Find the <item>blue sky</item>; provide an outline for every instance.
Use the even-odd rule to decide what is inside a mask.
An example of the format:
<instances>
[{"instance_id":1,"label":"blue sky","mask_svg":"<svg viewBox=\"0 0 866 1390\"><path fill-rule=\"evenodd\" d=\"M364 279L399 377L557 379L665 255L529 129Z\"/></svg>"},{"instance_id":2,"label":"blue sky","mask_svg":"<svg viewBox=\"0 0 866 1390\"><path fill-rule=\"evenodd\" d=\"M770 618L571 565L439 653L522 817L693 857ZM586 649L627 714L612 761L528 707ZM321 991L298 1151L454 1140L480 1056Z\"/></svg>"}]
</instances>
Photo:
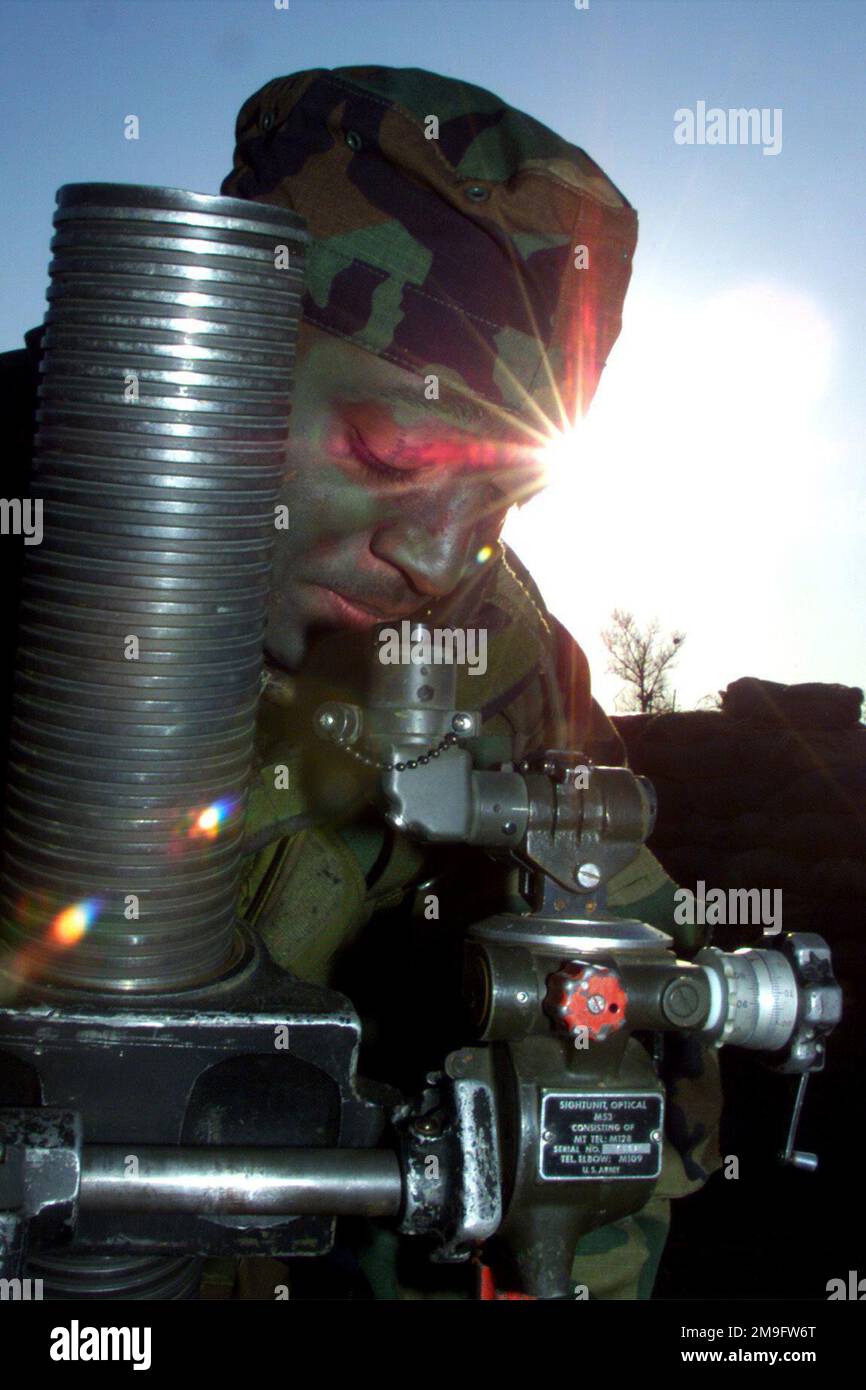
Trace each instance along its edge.
<instances>
[{"instance_id":1,"label":"blue sky","mask_svg":"<svg viewBox=\"0 0 866 1390\"><path fill-rule=\"evenodd\" d=\"M597 633L614 605L688 632L675 684L684 705L742 675L866 684L866 634L861 616L866 576L866 491L861 442L866 434L862 73L866 4L851 0L593 0L580 12L572 0L290 0L288 11L257 0L0 0L0 63L3 118L0 295L0 350L12 349L43 314L55 189L86 180L160 184L214 193L230 166L235 115L243 100L271 77L310 67L374 63L428 68L488 87L590 152L638 209L642 230L624 326L590 416L596 433L546 499L532 504L509 531L557 611L588 651L597 688L609 706L618 689L605 672ZM755 146L679 146L673 140L674 111L706 106L781 109L782 149L771 157ZM140 140L124 140L122 119L132 112L140 119Z\"/></svg>"}]
</instances>

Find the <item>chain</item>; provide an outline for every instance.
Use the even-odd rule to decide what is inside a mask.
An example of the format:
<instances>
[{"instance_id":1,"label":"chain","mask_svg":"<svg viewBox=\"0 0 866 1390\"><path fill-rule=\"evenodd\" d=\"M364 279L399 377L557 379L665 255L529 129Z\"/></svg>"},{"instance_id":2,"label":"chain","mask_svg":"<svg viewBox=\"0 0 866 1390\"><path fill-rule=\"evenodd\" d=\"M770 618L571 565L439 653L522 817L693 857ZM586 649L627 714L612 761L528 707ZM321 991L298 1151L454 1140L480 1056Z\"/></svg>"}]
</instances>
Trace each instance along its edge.
<instances>
[{"instance_id":1,"label":"chain","mask_svg":"<svg viewBox=\"0 0 866 1390\"><path fill-rule=\"evenodd\" d=\"M370 767L385 771L402 771L427 765L431 759L438 758L442 752L453 746L462 743L457 734L450 732L444 736L440 743L415 759L410 759L404 762L384 763L344 744L338 742L337 746L354 759Z\"/></svg>"}]
</instances>

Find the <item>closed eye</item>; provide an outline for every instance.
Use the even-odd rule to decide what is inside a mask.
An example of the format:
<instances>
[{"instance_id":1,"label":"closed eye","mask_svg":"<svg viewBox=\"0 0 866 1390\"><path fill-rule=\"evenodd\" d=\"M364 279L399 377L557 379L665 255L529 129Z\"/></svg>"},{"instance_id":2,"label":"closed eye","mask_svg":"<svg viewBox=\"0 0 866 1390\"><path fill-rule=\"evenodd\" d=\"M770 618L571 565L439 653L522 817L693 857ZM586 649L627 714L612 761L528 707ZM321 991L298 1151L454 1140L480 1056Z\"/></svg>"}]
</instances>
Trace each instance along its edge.
<instances>
[{"instance_id":1,"label":"closed eye","mask_svg":"<svg viewBox=\"0 0 866 1390\"><path fill-rule=\"evenodd\" d=\"M385 477L397 482L405 484L409 481L417 470L410 470L389 465L372 452L369 447L356 429L351 427L351 447L353 455L367 470L381 477Z\"/></svg>"},{"instance_id":2,"label":"closed eye","mask_svg":"<svg viewBox=\"0 0 866 1390\"><path fill-rule=\"evenodd\" d=\"M350 426L350 447L352 455L366 471L402 486L408 486L421 474L441 471L444 459L436 459L436 454L444 455L451 454L454 446L424 447L416 453L419 461L414 467L399 467L387 463L372 451L355 426ZM477 481L491 499L487 511L496 512L528 497L540 487L528 481L525 467L520 469L506 467L477 477ZM470 478L475 470L470 463L464 474ZM471 453L471 444L466 451Z\"/></svg>"}]
</instances>

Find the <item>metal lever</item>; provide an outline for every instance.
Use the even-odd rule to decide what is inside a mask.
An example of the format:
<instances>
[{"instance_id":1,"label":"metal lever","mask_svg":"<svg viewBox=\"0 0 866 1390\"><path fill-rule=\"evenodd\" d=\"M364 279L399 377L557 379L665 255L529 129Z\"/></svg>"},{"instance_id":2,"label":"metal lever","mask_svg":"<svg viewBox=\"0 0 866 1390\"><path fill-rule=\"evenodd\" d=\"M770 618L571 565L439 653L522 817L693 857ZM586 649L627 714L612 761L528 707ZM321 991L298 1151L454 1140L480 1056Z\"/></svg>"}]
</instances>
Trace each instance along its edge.
<instances>
[{"instance_id":1,"label":"metal lever","mask_svg":"<svg viewBox=\"0 0 866 1390\"><path fill-rule=\"evenodd\" d=\"M778 1157L781 1164L792 1167L801 1171L814 1172L818 1169L819 1160L816 1154L794 1149L796 1134L804 1102L806 1088L810 1075L808 1071L801 1074L791 1118L785 1147Z\"/></svg>"}]
</instances>

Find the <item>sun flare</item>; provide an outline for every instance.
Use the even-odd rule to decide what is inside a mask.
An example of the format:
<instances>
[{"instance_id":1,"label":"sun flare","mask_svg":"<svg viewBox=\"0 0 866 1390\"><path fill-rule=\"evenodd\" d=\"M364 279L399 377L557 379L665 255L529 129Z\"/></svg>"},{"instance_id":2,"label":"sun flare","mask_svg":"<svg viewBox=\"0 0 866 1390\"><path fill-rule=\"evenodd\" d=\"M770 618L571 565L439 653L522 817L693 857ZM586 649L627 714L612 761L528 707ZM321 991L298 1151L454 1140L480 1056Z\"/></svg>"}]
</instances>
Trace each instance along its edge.
<instances>
[{"instance_id":1,"label":"sun flare","mask_svg":"<svg viewBox=\"0 0 866 1390\"><path fill-rule=\"evenodd\" d=\"M719 633L737 649L730 659L738 669L751 653L743 633L732 630L731 614L752 612L755 586L772 586L779 566L807 541L828 494L828 477L837 465L836 442L821 436L815 416L832 378L835 350L834 332L820 308L809 296L772 285L739 285L695 303L637 295L591 411L575 428L556 435L539 451L547 481L543 492L509 515L504 535L536 578L549 605L584 646L605 699L612 699L604 680L606 657L597 637L614 607L627 608L646 619L658 614L676 626L701 630L719 662ZM689 658L703 656L692 638Z\"/></svg>"}]
</instances>

